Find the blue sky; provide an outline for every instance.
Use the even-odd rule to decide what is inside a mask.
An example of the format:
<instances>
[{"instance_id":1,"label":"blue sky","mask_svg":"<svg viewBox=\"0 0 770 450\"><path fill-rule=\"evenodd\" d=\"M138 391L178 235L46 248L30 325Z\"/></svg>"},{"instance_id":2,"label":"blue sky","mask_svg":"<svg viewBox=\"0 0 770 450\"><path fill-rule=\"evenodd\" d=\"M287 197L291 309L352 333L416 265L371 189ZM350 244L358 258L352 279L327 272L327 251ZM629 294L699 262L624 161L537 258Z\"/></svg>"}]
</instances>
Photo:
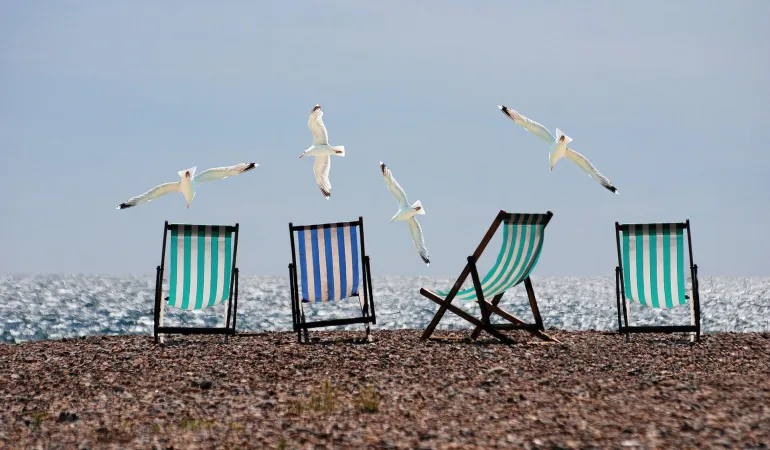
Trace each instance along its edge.
<instances>
[{"instance_id":1,"label":"blue sky","mask_svg":"<svg viewBox=\"0 0 770 450\"><path fill-rule=\"evenodd\" d=\"M285 274L290 257L287 224L365 219L367 244L375 275L456 275L499 209L523 212L554 212L536 275L612 275L616 261L613 222L692 221L695 260L705 275L770 275L768 154L764 138L770 117L770 45L770 2L633 1L465 2L454 1L316 2L92 1L0 2L0 273L150 273L159 262L162 222L242 224L238 262L243 274ZM255 172L202 186L188 211L180 193L123 212L115 205L160 183L178 179L176 172L194 165L201 169L247 161L261 163ZM575 139L570 146L586 155L620 189L614 196L565 159L549 173L547 145L500 114L497 104L506 105ZM332 159L332 199L326 202L313 181L311 161L296 158L311 142L306 116L317 102L323 106L331 143L346 146L346 157ZM433 264L428 268L421 263L404 223L387 223L397 208L378 171L378 161L386 161L412 201L420 199L428 213L420 218Z\"/></svg>"}]
</instances>

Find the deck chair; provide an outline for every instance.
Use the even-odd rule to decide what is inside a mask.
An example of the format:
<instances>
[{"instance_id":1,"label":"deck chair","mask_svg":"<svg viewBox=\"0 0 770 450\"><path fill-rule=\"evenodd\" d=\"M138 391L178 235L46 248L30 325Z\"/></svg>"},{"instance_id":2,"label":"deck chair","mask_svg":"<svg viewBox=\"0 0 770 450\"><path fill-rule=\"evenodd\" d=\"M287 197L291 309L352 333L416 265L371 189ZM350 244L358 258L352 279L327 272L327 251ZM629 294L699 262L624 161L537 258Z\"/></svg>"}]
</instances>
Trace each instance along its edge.
<instances>
[{"instance_id":1,"label":"deck chair","mask_svg":"<svg viewBox=\"0 0 770 450\"><path fill-rule=\"evenodd\" d=\"M239 271L236 265L239 225L231 226L171 224L166 221L164 225L163 244L161 265L157 267L154 314L154 339L157 344L164 334L221 334L226 336L235 334L237 309ZM184 310L199 310L214 306L227 301L223 311L224 327L188 327L164 326L165 305ZM162 288L165 266L167 237L171 238L168 246L169 260L169 292L167 297L162 298Z\"/></svg>"},{"instance_id":2,"label":"deck chair","mask_svg":"<svg viewBox=\"0 0 770 450\"><path fill-rule=\"evenodd\" d=\"M298 336L298 342L302 343L303 333L306 342L310 342L308 330L314 328L362 323L365 327L366 339L370 340L370 324L376 324L376 319L372 291L369 255L365 254L363 220L360 216L357 221L352 222L297 226L289 223L292 257L292 261L289 266L293 327ZM308 303L323 303L339 301L352 297L358 297L360 306L361 317L306 321L303 304ZM363 279L363 286L359 283Z\"/></svg>"},{"instance_id":3,"label":"deck chair","mask_svg":"<svg viewBox=\"0 0 770 450\"><path fill-rule=\"evenodd\" d=\"M617 298L618 332L626 334L626 342L630 340L630 333L642 333L646 332L663 333L690 332L692 340L699 341L700 331L700 305L697 272L698 266L693 263L693 258L689 220L683 223L643 224L623 224L615 223L618 263L616 270L616 292ZM630 308L632 303L645 307L660 309L669 309L686 304L690 301L691 317L690 325L647 326L629 326ZM685 277L686 273L685 264L684 231L686 230L690 264L689 271L692 278L692 299L686 292Z\"/></svg>"},{"instance_id":4,"label":"deck chair","mask_svg":"<svg viewBox=\"0 0 770 450\"><path fill-rule=\"evenodd\" d=\"M446 311L449 310L473 324L475 328L471 336L475 341L483 330L504 342L513 342L500 330L525 330L545 341L556 341L545 333L542 321L529 275L537 263L542 249L545 228L553 215L550 211L545 214L522 214L508 213L501 210L474 253L467 258L467 263L453 287L448 291L431 292L423 287L419 293L441 306L422 335L422 339L429 339ZM535 322L528 323L501 309L498 304L506 292L522 282L525 286ZM476 265L484 250L502 223L503 237L501 247L495 264L481 280ZM482 317L479 319L450 303L456 299L478 302ZM508 322L503 324L492 324L489 317L493 312ZM474 285L461 291L461 287L470 274Z\"/></svg>"}]
</instances>

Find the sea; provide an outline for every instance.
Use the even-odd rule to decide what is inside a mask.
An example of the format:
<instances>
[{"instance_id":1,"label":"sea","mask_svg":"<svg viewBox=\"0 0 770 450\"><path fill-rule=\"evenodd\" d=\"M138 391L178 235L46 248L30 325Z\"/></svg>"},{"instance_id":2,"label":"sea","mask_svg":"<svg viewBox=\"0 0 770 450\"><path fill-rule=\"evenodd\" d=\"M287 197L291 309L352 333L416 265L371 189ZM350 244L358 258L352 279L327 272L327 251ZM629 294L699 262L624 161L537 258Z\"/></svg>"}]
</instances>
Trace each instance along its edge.
<instances>
[{"instance_id":1,"label":"sea","mask_svg":"<svg viewBox=\"0 0 770 450\"><path fill-rule=\"evenodd\" d=\"M9 343L99 335L152 335L155 280L153 274L130 276L67 275L0 275L0 342ZM568 330L617 330L615 277L531 277L545 327ZM700 277L700 295L702 328L704 332L770 332L770 277ZM373 293L377 322L372 329L420 329L428 325L438 306L420 295L419 288L448 289L454 282L454 278L382 276L373 278ZM292 327L288 277L272 276L241 276L237 318L237 331L290 331ZM182 311L167 309L166 324L184 326L220 326L223 322L223 305L219 305L200 311ZM634 306L631 311L632 324L689 324L690 312L688 305L664 311ZM357 316L361 312L356 298L333 303L309 304L304 305L307 320ZM522 284L505 294L500 306L523 319L532 319L525 290ZM471 325L449 311L439 325L439 329L466 329ZM478 304L458 300L453 302L479 318ZM362 330L361 324L328 329Z\"/></svg>"}]
</instances>

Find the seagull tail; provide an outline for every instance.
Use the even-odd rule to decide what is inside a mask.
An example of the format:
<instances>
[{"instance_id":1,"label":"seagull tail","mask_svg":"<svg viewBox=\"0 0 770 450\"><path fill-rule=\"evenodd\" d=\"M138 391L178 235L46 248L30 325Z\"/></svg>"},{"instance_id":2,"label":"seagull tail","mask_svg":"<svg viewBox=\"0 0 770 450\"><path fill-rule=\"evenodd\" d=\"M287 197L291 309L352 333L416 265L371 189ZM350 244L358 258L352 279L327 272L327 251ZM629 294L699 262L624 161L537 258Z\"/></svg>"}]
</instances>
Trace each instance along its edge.
<instances>
[{"instance_id":1,"label":"seagull tail","mask_svg":"<svg viewBox=\"0 0 770 450\"><path fill-rule=\"evenodd\" d=\"M412 208L416 210L416 214L420 215L424 215L425 211L419 199L411 205Z\"/></svg>"},{"instance_id":2,"label":"seagull tail","mask_svg":"<svg viewBox=\"0 0 770 450\"><path fill-rule=\"evenodd\" d=\"M178 171L178 175L182 178L185 178L186 173L189 172L190 174L190 179L194 178L196 170L197 170L197 165L186 170Z\"/></svg>"},{"instance_id":3,"label":"seagull tail","mask_svg":"<svg viewBox=\"0 0 770 450\"><path fill-rule=\"evenodd\" d=\"M559 129L557 127L556 132L556 141L560 141L563 136L564 138L564 142L565 144L569 144L572 140L572 138L571 138L565 134Z\"/></svg>"},{"instance_id":4,"label":"seagull tail","mask_svg":"<svg viewBox=\"0 0 770 450\"><path fill-rule=\"evenodd\" d=\"M337 156L345 156L345 147L343 146L332 146L332 148Z\"/></svg>"}]
</instances>

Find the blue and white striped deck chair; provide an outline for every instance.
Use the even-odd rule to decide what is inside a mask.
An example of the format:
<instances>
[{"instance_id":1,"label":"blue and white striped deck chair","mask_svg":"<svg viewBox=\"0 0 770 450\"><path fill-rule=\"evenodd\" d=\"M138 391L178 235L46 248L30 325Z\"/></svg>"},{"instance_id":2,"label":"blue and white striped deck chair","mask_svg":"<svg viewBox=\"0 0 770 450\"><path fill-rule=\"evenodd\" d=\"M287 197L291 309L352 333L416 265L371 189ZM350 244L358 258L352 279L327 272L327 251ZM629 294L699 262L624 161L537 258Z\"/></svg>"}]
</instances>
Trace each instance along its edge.
<instances>
[{"instance_id":1,"label":"blue and white striped deck chair","mask_svg":"<svg viewBox=\"0 0 770 450\"><path fill-rule=\"evenodd\" d=\"M447 309L475 325L471 338L476 339L483 330L503 341L511 340L499 330L526 330L541 339L551 341L555 340L543 332L544 328L529 275L537 264L543 245L545 229L552 216L550 211L545 214L517 214L500 211L473 255L467 258L467 263L460 276L450 290L433 292L423 288L421 294L440 305L439 309L433 319L424 332L422 338L429 339ZM497 307L504 293L523 282L526 288L535 323L528 323ZM487 245L501 225L503 229L501 247L494 265L483 278L479 277L476 264ZM450 303L455 299L478 302L482 316L480 320ZM490 319L491 312L496 314L509 322L504 324L491 324ZM470 274L474 285L466 289L460 288Z\"/></svg>"},{"instance_id":2,"label":"blue and white striped deck chair","mask_svg":"<svg viewBox=\"0 0 770 450\"><path fill-rule=\"evenodd\" d=\"M700 330L700 305L697 272L698 266L693 262L690 224L688 219L683 223L637 224L615 224L618 259L616 270L616 283L618 326L619 333L625 333L628 342L630 333L639 332L656 332L661 333L690 332L693 340L699 340ZM629 326L631 304L658 309L670 309L690 303L691 325L645 326ZM692 299L687 293L686 276L689 271L692 281ZM689 253L689 267L685 266L685 253ZM687 249L685 249L685 229L687 237Z\"/></svg>"},{"instance_id":3,"label":"blue and white striped deck chair","mask_svg":"<svg viewBox=\"0 0 770 450\"><path fill-rule=\"evenodd\" d=\"M376 323L372 292L369 256L365 254L363 220L361 216L357 221L352 222L297 226L289 223L292 255L292 262L289 266L293 324L301 344L303 331L307 342L309 342L308 329L313 328L363 323L365 327L367 341L370 336L370 324ZM303 304L308 303L319 304L340 301L352 297L359 297L361 317L306 321Z\"/></svg>"},{"instance_id":4,"label":"blue and white striped deck chair","mask_svg":"<svg viewBox=\"0 0 770 450\"><path fill-rule=\"evenodd\" d=\"M239 225L231 226L170 224L166 221L164 225L163 246L161 265L157 267L154 315L154 333L155 343L163 334L224 334L226 340L228 335L235 335L238 289L238 270L236 265ZM200 310L225 303L223 313L224 327L192 327L164 326L165 305L183 310ZM162 294L167 250L168 254L169 288L168 296L164 298Z\"/></svg>"}]
</instances>

